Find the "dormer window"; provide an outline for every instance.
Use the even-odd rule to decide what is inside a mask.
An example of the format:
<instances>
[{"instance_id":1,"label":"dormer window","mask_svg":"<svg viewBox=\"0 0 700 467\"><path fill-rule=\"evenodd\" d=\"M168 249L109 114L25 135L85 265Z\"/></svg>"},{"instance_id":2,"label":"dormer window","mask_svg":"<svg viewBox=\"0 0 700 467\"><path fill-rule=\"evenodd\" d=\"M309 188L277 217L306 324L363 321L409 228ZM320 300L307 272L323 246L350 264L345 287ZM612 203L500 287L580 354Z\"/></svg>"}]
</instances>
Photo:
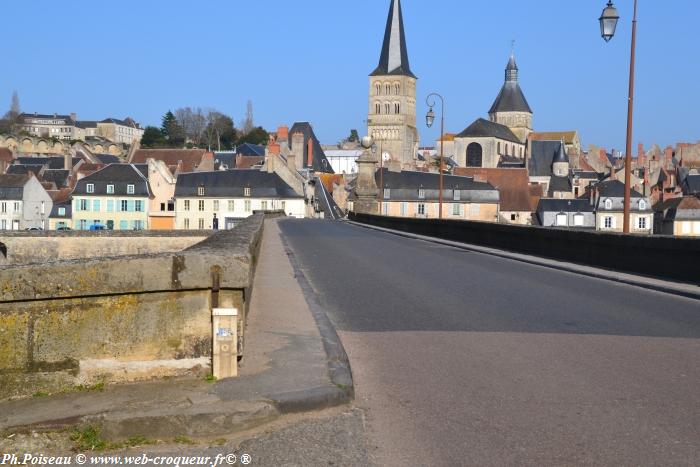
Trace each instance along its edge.
<instances>
[{"instance_id":1,"label":"dormer window","mask_svg":"<svg viewBox=\"0 0 700 467\"><path fill-rule=\"evenodd\" d=\"M646 210L647 206L645 201L644 200L640 200L639 203L639 210L641 211Z\"/></svg>"},{"instance_id":2,"label":"dormer window","mask_svg":"<svg viewBox=\"0 0 700 467\"><path fill-rule=\"evenodd\" d=\"M611 210L613 206L612 200L610 199L606 199L604 202L605 209L607 210Z\"/></svg>"},{"instance_id":3,"label":"dormer window","mask_svg":"<svg viewBox=\"0 0 700 467\"><path fill-rule=\"evenodd\" d=\"M109 194L114 194L114 185L110 185L112 184L108 185L107 185L106 189L106 193Z\"/></svg>"},{"instance_id":4,"label":"dormer window","mask_svg":"<svg viewBox=\"0 0 700 467\"><path fill-rule=\"evenodd\" d=\"M127 187L127 194L134 194L135 192L135 186L132 184L128 184Z\"/></svg>"},{"instance_id":5,"label":"dormer window","mask_svg":"<svg viewBox=\"0 0 700 467\"><path fill-rule=\"evenodd\" d=\"M423 188L419 188L418 193L418 198L421 199L425 199L425 190Z\"/></svg>"},{"instance_id":6,"label":"dormer window","mask_svg":"<svg viewBox=\"0 0 700 467\"><path fill-rule=\"evenodd\" d=\"M384 199L390 199L391 192L390 188L384 188Z\"/></svg>"},{"instance_id":7,"label":"dormer window","mask_svg":"<svg viewBox=\"0 0 700 467\"><path fill-rule=\"evenodd\" d=\"M61 216L65 216L66 211L64 207L60 207L59 209L58 207L58 215Z\"/></svg>"},{"instance_id":8,"label":"dormer window","mask_svg":"<svg viewBox=\"0 0 700 467\"><path fill-rule=\"evenodd\" d=\"M244 190L244 196L249 197L251 196L251 188L249 187L245 187Z\"/></svg>"},{"instance_id":9,"label":"dormer window","mask_svg":"<svg viewBox=\"0 0 700 467\"><path fill-rule=\"evenodd\" d=\"M94 184L90 183L89 182L86 186L86 192L89 193L94 193Z\"/></svg>"},{"instance_id":10,"label":"dormer window","mask_svg":"<svg viewBox=\"0 0 700 467\"><path fill-rule=\"evenodd\" d=\"M453 194L453 200L456 201L460 201L461 199L461 191L459 188L455 188Z\"/></svg>"},{"instance_id":11,"label":"dormer window","mask_svg":"<svg viewBox=\"0 0 700 467\"><path fill-rule=\"evenodd\" d=\"M199 186L197 192L198 196L204 196L205 192L205 190L204 186Z\"/></svg>"}]
</instances>

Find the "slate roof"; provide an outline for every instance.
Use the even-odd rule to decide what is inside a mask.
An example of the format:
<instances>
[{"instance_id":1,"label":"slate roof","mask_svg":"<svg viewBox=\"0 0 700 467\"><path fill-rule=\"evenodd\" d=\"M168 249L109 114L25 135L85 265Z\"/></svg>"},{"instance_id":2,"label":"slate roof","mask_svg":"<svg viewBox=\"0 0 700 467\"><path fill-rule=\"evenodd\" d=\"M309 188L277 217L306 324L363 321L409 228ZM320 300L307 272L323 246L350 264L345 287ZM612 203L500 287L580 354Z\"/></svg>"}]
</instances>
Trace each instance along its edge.
<instances>
[{"instance_id":1,"label":"slate roof","mask_svg":"<svg viewBox=\"0 0 700 467\"><path fill-rule=\"evenodd\" d=\"M518 83L518 69L513 55L511 55L506 70L506 77L505 82L491 108L489 111L490 114L498 112L522 112L533 113Z\"/></svg>"},{"instance_id":2,"label":"slate roof","mask_svg":"<svg viewBox=\"0 0 700 467\"><path fill-rule=\"evenodd\" d=\"M593 212L594 208L591 204L589 199L585 198L573 199L565 199L541 198L537 207L537 213L546 212L571 212L575 213L580 212Z\"/></svg>"},{"instance_id":3,"label":"slate roof","mask_svg":"<svg viewBox=\"0 0 700 467\"><path fill-rule=\"evenodd\" d=\"M453 171L455 175L472 177L477 176L482 177L490 184L498 190L500 194L500 211L519 211L534 212L537 206L538 197L534 197L530 195L528 174L526 169L494 168L457 168Z\"/></svg>"},{"instance_id":4,"label":"slate roof","mask_svg":"<svg viewBox=\"0 0 700 467\"><path fill-rule=\"evenodd\" d=\"M41 178L44 182L54 183L58 189L67 187L68 178L70 173L68 170L60 169L51 169L43 171Z\"/></svg>"},{"instance_id":5,"label":"slate roof","mask_svg":"<svg viewBox=\"0 0 700 467\"><path fill-rule=\"evenodd\" d=\"M575 139L577 135L577 131L563 131L559 132L531 132L528 136L528 138L534 141L546 141L563 140L567 144L573 144Z\"/></svg>"},{"instance_id":6,"label":"slate roof","mask_svg":"<svg viewBox=\"0 0 700 467\"><path fill-rule=\"evenodd\" d=\"M135 128L140 128L139 124L137 123L132 119L128 117L126 119L122 120L114 118L108 118L101 121L98 123L109 123Z\"/></svg>"},{"instance_id":7,"label":"slate roof","mask_svg":"<svg viewBox=\"0 0 700 467\"><path fill-rule=\"evenodd\" d=\"M625 194L625 184L617 180L609 180L598 183L598 184L594 186L598 189L601 198L624 198ZM631 192L631 198L644 198L644 196L636 190L632 189Z\"/></svg>"},{"instance_id":8,"label":"slate roof","mask_svg":"<svg viewBox=\"0 0 700 467\"><path fill-rule=\"evenodd\" d=\"M393 172L385 168L375 172L376 185L381 188L380 176L383 180L384 188L390 188L390 199L394 201L435 201L439 199L439 174L435 173L411 171ZM499 192L494 186L487 182L477 182L471 177L445 175L444 180L443 202L478 202L495 203L499 202ZM460 201L453 201L452 195L455 189L460 190ZM425 198L419 198L419 189L423 189L425 193ZM380 189L380 197L383 194ZM383 175L380 174L383 169Z\"/></svg>"},{"instance_id":9,"label":"slate roof","mask_svg":"<svg viewBox=\"0 0 700 467\"><path fill-rule=\"evenodd\" d=\"M544 177L553 175L552 168L553 162L560 149L561 141L532 141L530 147L530 155L528 158L528 168L530 176Z\"/></svg>"},{"instance_id":10,"label":"slate roof","mask_svg":"<svg viewBox=\"0 0 700 467\"><path fill-rule=\"evenodd\" d=\"M40 157L42 156L24 156L16 158L19 164L32 165L46 165L48 169L52 169L56 170L65 168L65 162L64 157L60 156ZM74 166L81 161L81 157L72 157L72 165Z\"/></svg>"},{"instance_id":11,"label":"slate roof","mask_svg":"<svg viewBox=\"0 0 700 467\"><path fill-rule=\"evenodd\" d=\"M70 115L62 115L54 114L50 115L44 114L35 114L21 113L18 118L19 121L24 123L28 119L56 120L64 120L66 125L69 126L74 125L75 123Z\"/></svg>"},{"instance_id":12,"label":"slate roof","mask_svg":"<svg viewBox=\"0 0 700 467\"><path fill-rule=\"evenodd\" d=\"M369 76L388 75L402 75L417 78L411 71L405 37L402 10L399 0L392 0L389 11L382 49L378 66Z\"/></svg>"},{"instance_id":13,"label":"slate roof","mask_svg":"<svg viewBox=\"0 0 700 467\"><path fill-rule=\"evenodd\" d=\"M308 143L310 137L313 142L312 152L313 154L313 165L312 169L317 172L334 173L330 163L327 159L325 154L318 139L317 139L309 122L296 122L289 131L290 138L288 144L291 151L293 138L290 136L298 132L304 134L304 142L303 167L308 169Z\"/></svg>"},{"instance_id":14,"label":"slate roof","mask_svg":"<svg viewBox=\"0 0 700 467\"><path fill-rule=\"evenodd\" d=\"M551 195L556 192L572 192L572 186L570 178L567 176L561 177L552 175L550 179L549 186L549 194Z\"/></svg>"},{"instance_id":15,"label":"slate roof","mask_svg":"<svg viewBox=\"0 0 700 467\"><path fill-rule=\"evenodd\" d=\"M121 163L122 161L120 158L114 155L110 154L95 154L95 156L100 162L104 164Z\"/></svg>"},{"instance_id":16,"label":"slate roof","mask_svg":"<svg viewBox=\"0 0 700 467\"><path fill-rule=\"evenodd\" d=\"M700 194L700 174L688 174L685 178L683 182L682 188L684 195L693 195Z\"/></svg>"},{"instance_id":17,"label":"slate roof","mask_svg":"<svg viewBox=\"0 0 700 467\"><path fill-rule=\"evenodd\" d=\"M58 203L53 205L51 212L49 217L57 219L70 219L72 216L72 202L66 202L64 203ZM59 215L59 208L65 208L65 215Z\"/></svg>"},{"instance_id":18,"label":"slate roof","mask_svg":"<svg viewBox=\"0 0 700 467\"><path fill-rule=\"evenodd\" d=\"M97 121L75 121L75 126L82 129L95 128L97 127Z\"/></svg>"},{"instance_id":19,"label":"slate roof","mask_svg":"<svg viewBox=\"0 0 700 467\"><path fill-rule=\"evenodd\" d=\"M515 134L506 126L481 118L479 118L464 130L456 136L456 138L477 137L493 137L521 144L521 142Z\"/></svg>"},{"instance_id":20,"label":"slate roof","mask_svg":"<svg viewBox=\"0 0 700 467\"><path fill-rule=\"evenodd\" d=\"M25 174L32 173L37 176L38 176L42 169L44 169L44 165L28 164L13 164L8 167L6 171L7 174L16 174L20 175Z\"/></svg>"},{"instance_id":21,"label":"slate roof","mask_svg":"<svg viewBox=\"0 0 700 467\"><path fill-rule=\"evenodd\" d=\"M663 213L663 220L668 221L700 220L700 198L693 196L684 196L686 197L673 198L663 203L659 203L654 206L654 210Z\"/></svg>"},{"instance_id":22,"label":"slate roof","mask_svg":"<svg viewBox=\"0 0 700 467\"><path fill-rule=\"evenodd\" d=\"M23 189L29 179L28 175L11 174L9 175L5 174L0 176L0 199L5 200L23 200Z\"/></svg>"},{"instance_id":23,"label":"slate roof","mask_svg":"<svg viewBox=\"0 0 700 467\"><path fill-rule=\"evenodd\" d=\"M242 156L263 157L265 156L265 147L261 145L254 145L249 143L245 143L240 145L236 146L236 154L242 155Z\"/></svg>"},{"instance_id":24,"label":"slate roof","mask_svg":"<svg viewBox=\"0 0 700 467\"><path fill-rule=\"evenodd\" d=\"M199 172L180 174L176 180L175 197L198 197L198 189L201 185L206 189L203 198L245 198L245 188L251 188L250 198L298 199L304 197L297 194L278 174L254 169L236 170L205 172Z\"/></svg>"},{"instance_id":25,"label":"slate roof","mask_svg":"<svg viewBox=\"0 0 700 467\"><path fill-rule=\"evenodd\" d=\"M72 195L92 196L107 195L106 189L107 185L114 185L114 193L108 196L137 197L150 197L151 190L147 180L143 174L135 164L111 164L79 180L73 190ZM94 184L94 193L87 193L86 187L88 183ZM134 185L134 194L128 194L127 190L127 185ZM147 174L147 166L141 165L141 171L145 166Z\"/></svg>"}]
</instances>

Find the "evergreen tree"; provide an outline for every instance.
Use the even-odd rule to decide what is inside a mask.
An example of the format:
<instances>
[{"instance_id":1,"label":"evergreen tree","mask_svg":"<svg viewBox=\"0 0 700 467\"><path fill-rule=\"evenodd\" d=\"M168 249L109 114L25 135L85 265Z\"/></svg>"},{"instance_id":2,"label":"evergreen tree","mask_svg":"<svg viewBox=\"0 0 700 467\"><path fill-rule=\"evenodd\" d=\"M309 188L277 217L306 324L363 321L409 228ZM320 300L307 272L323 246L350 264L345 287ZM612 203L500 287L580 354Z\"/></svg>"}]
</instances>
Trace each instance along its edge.
<instances>
[{"instance_id":1,"label":"evergreen tree","mask_svg":"<svg viewBox=\"0 0 700 467\"><path fill-rule=\"evenodd\" d=\"M256 127L246 134L239 140L239 144L246 143L257 145L267 145L269 138L269 133L261 127Z\"/></svg>"},{"instance_id":2,"label":"evergreen tree","mask_svg":"<svg viewBox=\"0 0 700 467\"><path fill-rule=\"evenodd\" d=\"M160 128L149 126L145 128L143 136L142 135L141 146L144 148L162 148L167 146L167 142Z\"/></svg>"},{"instance_id":3,"label":"evergreen tree","mask_svg":"<svg viewBox=\"0 0 700 467\"><path fill-rule=\"evenodd\" d=\"M163 117L162 120L161 133L167 142L167 145L172 148L181 148L185 142L185 133L183 127L172 112L168 111Z\"/></svg>"}]
</instances>

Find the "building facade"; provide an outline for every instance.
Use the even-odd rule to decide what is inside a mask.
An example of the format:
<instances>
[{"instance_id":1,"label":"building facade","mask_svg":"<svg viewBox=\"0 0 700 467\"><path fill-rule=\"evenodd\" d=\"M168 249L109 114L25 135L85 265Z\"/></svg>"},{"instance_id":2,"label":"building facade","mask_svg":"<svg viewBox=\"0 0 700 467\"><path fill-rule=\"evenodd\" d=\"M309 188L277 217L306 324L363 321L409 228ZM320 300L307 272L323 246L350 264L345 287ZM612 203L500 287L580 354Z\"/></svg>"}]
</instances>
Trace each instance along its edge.
<instances>
[{"instance_id":1,"label":"building facade","mask_svg":"<svg viewBox=\"0 0 700 467\"><path fill-rule=\"evenodd\" d=\"M510 58L505 71L505 81L494 103L489 111L489 118L492 122L504 125L510 128L523 144L527 141L528 136L533 130L533 113L529 105L519 84L518 69L513 53Z\"/></svg>"},{"instance_id":2,"label":"building facade","mask_svg":"<svg viewBox=\"0 0 700 467\"><path fill-rule=\"evenodd\" d=\"M146 175L147 167L130 164L111 164L77 181L71 196L72 200L72 221L74 230L88 230L92 228L102 228L110 230L143 230L149 228L149 207L152 194Z\"/></svg>"},{"instance_id":3,"label":"building facade","mask_svg":"<svg viewBox=\"0 0 700 467\"><path fill-rule=\"evenodd\" d=\"M0 230L47 229L49 216L53 205L52 199L34 175L30 173L22 175L10 174L0 175Z\"/></svg>"},{"instance_id":4,"label":"building facade","mask_svg":"<svg viewBox=\"0 0 700 467\"><path fill-rule=\"evenodd\" d=\"M123 120L112 118L106 119L96 123L96 136L100 136L110 141L130 145L139 140L140 142L145 130L131 118L128 117Z\"/></svg>"},{"instance_id":5,"label":"building facade","mask_svg":"<svg viewBox=\"0 0 700 467\"><path fill-rule=\"evenodd\" d=\"M252 169L209 172L199 172L178 175L175 192L176 204L175 228L179 230L207 230L215 228L215 222L218 229L230 229L256 211L284 211L289 217L304 218L306 209L304 197L296 193L277 173Z\"/></svg>"},{"instance_id":6,"label":"building facade","mask_svg":"<svg viewBox=\"0 0 700 467\"><path fill-rule=\"evenodd\" d=\"M37 114L30 114L22 113L18 118L21 129L32 136L44 138L55 138L61 140L69 140L74 139L76 114L66 115L61 115L55 114L51 115Z\"/></svg>"},{"instance_id":7,"label":"building facade","mask_svg":"<svg viewBox=\"0 0 700 467\"><path fill-rule=\"evenodd\" d=\"M525 154L525 145L511 130L508 126L479 118L459 134L454 137L454 160L459 166L479 168L497 168L503 156L518 158L523 158Z\"/></svg>"},{"instance_id":8,"label":"building facade","mask_svg":"<svg viewBox=\"0 0 700 467\"><path fill-rule=\"evenodd\" d=\"M369 88L368 135L372 136L382 154L386 154L386 159L400 163L402 168L414 168L419 142L419 135L416 124L416 76L411 72L406 42L400 0L392 0L389 12L379 65L371 74L369 80Z\"/></svg>"},{"instance_id":9,"label":"building facade","mask_svg":"<svg viewBox=\"0 0 700 467\"><path fill-rule=\"evenodd\" d=\"M624 199L625 187L623 183L617 180L611 180L598 183L591 190L591 200L596 212L596 229L601 231L616 232L623 232L624 222ZM649 198L645 197L635 190L631 190L630 219L630 233L648 235L653 233L653 212Z\"/></svg>"}]
</instances>

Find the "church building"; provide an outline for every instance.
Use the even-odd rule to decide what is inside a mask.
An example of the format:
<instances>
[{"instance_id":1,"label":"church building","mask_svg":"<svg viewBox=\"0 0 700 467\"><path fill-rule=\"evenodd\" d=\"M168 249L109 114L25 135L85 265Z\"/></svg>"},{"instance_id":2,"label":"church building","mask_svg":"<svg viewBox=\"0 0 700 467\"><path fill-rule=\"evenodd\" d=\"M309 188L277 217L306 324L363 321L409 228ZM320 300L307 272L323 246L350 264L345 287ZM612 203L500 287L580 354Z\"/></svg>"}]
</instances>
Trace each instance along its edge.
<instances>
[{"instance_id":1,"label":"church building","mask_svg":"<svg viewBox=\"0 0 700 467\"><path fill-rule=\"evenodd\" d=\"M380 152L386 162L393 161L399 163L402 169L414 169L419 143L419 136L416 124L416 85L417 77L411 72L406 42L400 0L391 0L389 12L379 64L370 76L368 124L368 134L372 136Z\"/></svg>"}]
</instances>

